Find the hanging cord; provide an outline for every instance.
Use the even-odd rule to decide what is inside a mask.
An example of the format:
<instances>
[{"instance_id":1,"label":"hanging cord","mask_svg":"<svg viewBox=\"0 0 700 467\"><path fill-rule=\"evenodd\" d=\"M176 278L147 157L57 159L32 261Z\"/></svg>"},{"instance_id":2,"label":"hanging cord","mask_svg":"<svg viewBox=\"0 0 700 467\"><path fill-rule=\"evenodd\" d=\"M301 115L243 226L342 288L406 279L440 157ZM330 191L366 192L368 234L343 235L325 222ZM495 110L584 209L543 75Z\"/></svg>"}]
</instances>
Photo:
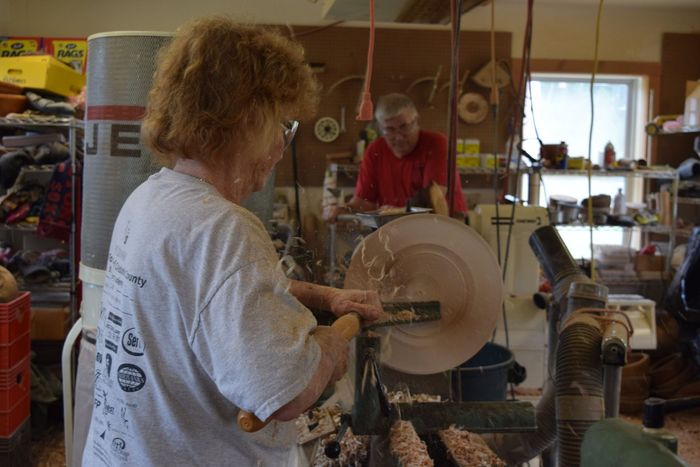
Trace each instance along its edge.
<instances>
[{"instance_id":1,"label":"hanging cord","mask_svg":"<svg viewBox=\"0 0 700 467\"><path fill-rule=\"evenodd\" d=\"M517 147L516 168L515 177L514 196L517 197L520 178L520 171L522 151L521 150L523 131L522 119L524 115L525 83L529 83L530 77L530 58L532 31L532 17L534 0L528 0L528 8L523 49L521 72L518 93L516 97L516 125L514 129L514 134L517 135L520 141ZM512 233L515 222L515 215L518 203L514 201L511 211L510 221L508 227L505 256L503 263L503 276L504 282L506 277L512 239ZM509 339L509 331L505 305L503 305L503 313L504 329L506 340L506 345L510 350ZM511 138L508 163L506 170L508 175L511 160L514 138ZM510 387L511 399L515 400L515 391L514 386L511 382ZM506 177L506 190L508 181Z\"/></svg>"},{"instance_id":2,"label":"hanging cord","mask_svg":"<svg viewBox=\"0 0 700 467\"><path fill-rule=\"evenodd\" d=\"M528 10L526 30L523 51L522 71L519 95L517 96L519 107L520 124L516 129L518 137L522 143L522 130L523 132L522 119L525 95L524 88L524 83L529 82L530 76L530 60L532 21L532 15L534 0L528 0ZM503 276L504 282L506 277L511 244L512 240L512 233L515 222L515 218L517 202L514 202L509 221L506 245L506 249L503 262ZM515 176L514 197L517 197L520 180L520 164L522 152L521 149L521 142L517 147L516 167ZM513 139L511 139L511 149L513 145ZM507 323L506 326L506 336L508 339L507 332Z\"/></svg>"},{"instance_id":3,"label":"hanging cord","mask_svg":"<svg viewBox=\"0 0 700 467\"><path fill-rule=\"evenodd\" d=\"M303 233L300 202L300 184L298 174L298 167L297 148L296 139L294 138L291 143L292 163L295 201L295 213L297 220L297 231L296 236L303 237Z\"/></svg>"},{"instance_id":4,"label":"hanging cord","mask_svg":"<svg viewBox=\"0 0 700 467\"><path fill-rule=\"evenodd\" d=\"M591 280L596 281L596 269L594 251L593 230L593 215L592 184L592 143L594 123L594 87L598 66L598 55L599 45L600 25L604 0L600 0L597 12L595 36L593 68L590 83L590 102L591 114L589 131L588 150L588 171L587 169L588 185L587 218L589 226L589 235L591 260L590 264L591 272Z\"/></svg>"},{"instance_id":5,"label":"hanging cord","mask_svg":"<svg viewBox=\"0 0 700 467\"><path fill-rule=\"evenodd\" d=\"M375 0L369 0L370 27L369 42L368 48L366 72L361 101L356 119L359 121L371 121L373 118L373 106L370 92L370 88L375 40Z\"/></svg>"},{"instance_id":6,"label":"hanging cord","mask_svg":"<svg viewBox=\"0 0 700 467\"><path fill-rule=\"evenodd\" d=\"M492 143L492 147L494 158L493 184L496 223L497 256L499 267L503 266L502 261L502 257L500 235L500 210L499 208L501 199L498 180L499 163L498 152L499 147L498 143L499 133L499 126L498 91L496 87L495 72L495 2L491 1L491 8L490 43L491 76L490 102L494 128Z\"/></svg>"},{"instance_id":7,"label":"hanging cord","mask_svg":"<svg viewBox=\"0 0 700 467\"><path fill-rule=\"evenodd\" d=\"M522 126L524 117L525 99L526 98L525 87L529 82L530 64L529 59L532 30L532 10L533 2L528 0L528 8L526 24L524 36L521 64L520 77L517 90L515 88L514 80L511 78L511 87L515 95L514 101L512 134L517 135L522 143ZM507 156L507 167L510 167L512 160L512 155L515 143L514 138L510 138ZM504 190L508 190L510 173L507 169L503 184ZM519 150L518 158L522 155Z\"/></svg>"},{"instance_id":8,"label":"hanging cord","mask_svg":"<svg viewBox=\"0 0 700 467\"><path fill-rule=\"evenodd\" d=\"M492 146L494 158L493 183L494 202L496 222L496 242L497 258L499 266L502 270L502 278L505 278L505 271L503 268L501 238L500 232L501 228L501 220L499 207L501 198L500 194L498 178L499 161L498 154L498 127L499 123L498 114L498 91L496 87L495 72L495 2L491 1L490 43L491 77L490 98L490 102L494 128L492 142ZM509 349L509 334L507 328L507 318L506 314L505 303L502 303L502 315L506 345ZM495 341L496 330L494 330L491 341Z\"/></svg>"},{"instance_id":9,"label":"hanging cord","mask_svg":"<svg viewBox=\"0 0 700 467\"><path fill-rule=\"evenodd\" d=\"M456 164L457 113L457 107L458 95L460 91L459 75L459 55L462 0L451 0L451 26L452 52L450 72L450 99L448 115L448 150L447 173L447 195L448 209L451 218L454 214Z\"/></svg>"}]
</instances>

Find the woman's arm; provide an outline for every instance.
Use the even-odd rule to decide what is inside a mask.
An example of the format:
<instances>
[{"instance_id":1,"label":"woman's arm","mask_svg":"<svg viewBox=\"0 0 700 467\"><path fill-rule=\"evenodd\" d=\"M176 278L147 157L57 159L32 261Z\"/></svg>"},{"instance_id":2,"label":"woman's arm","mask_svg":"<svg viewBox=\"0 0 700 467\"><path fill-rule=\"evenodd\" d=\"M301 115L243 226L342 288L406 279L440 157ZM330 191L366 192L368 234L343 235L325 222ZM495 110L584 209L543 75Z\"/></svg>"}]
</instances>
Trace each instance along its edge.
<instances>
[{"instance_id":1,"label":"woman's arm","mask_svg":"<svg viewBox=\"0 0 700 467\"><path fill-rule=\"evenodd\" d=\"M382 306L376 291L362 290L345 290L299 281L291 280L289 291L305 306L322 310L330 311L338 317L350 312L356 312L366 321L377 320L382 312Z\"/></svg>"},{"instance_id":2,"label":"woman's arm","mask_svg":"<svg viewBox=\"0 0 700 467\"><path fill-rule=\"evenodd\" d=\"M321 357L318 367L304 390L291 401L272 414L271 418L276 420L287 421L294 419L316 402L326 387L340 379L345 373L347 369L348 343L338 332L326 326L318 326L312 336L319 344L321 351Z\"/></svg>"}]
</instances>

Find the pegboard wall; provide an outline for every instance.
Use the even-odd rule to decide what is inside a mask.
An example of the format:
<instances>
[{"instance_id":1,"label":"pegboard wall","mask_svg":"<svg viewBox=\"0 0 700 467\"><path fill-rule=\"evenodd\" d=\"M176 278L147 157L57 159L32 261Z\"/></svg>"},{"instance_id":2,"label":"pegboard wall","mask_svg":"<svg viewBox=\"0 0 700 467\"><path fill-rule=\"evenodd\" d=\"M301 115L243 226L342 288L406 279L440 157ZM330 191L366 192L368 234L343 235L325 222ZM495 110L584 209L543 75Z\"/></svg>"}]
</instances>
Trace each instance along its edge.
<instances>
[{"instance_id":1,"label":"pegboard wall","mask_svg":"<svg viewBox=\"0 0 700 467\"><path fill-rule=\"evenodd\" d=\"M317 76L322 85L322 95L318 113L313 119L302 122L297 135L297 148L299 183L303 186L321 186L326 165L326 154L354 151L360 132L367 123L354 120L363 82L362 78L349 80L339 85L329 94L329 88L344 77L365 74L369 33L368 28L336 27L320 30L298 27L293 28L296 38L305 48L307 60L319 70ZM449 82L451 58L451 34L449 30L429 30L377 28L376 33L371 92L374 103L379 96L392 92L405 92L415 80L425 77L434 77L442 66L437 87L443 89L436 93L431 107L427 104L434 83L424 82L413 87L410 93L419 111L421 128L447 133L448 103L449 86L442 86ZM493 152L494 138L498 137L498 150L503 152L506 138L506 121L512 113L512 92L509 86L501 90L498 132L491 116L477 125L468 125L460 120L457 134L461 138L475 138L480 140L481 152ZM490 32L461 32L460 55L460 80L466 70L475 73L490 61ZM316 119L327 115L341 122L341 107L345 107L345 131L332 143L321 143L314 135L313 127ZM495 36L495 57L510 66L511 48L511 33L497 32ZM292 158L288 155L278 164L276 186L293 186ZM489 90L468 79L464 88L464 92L478 92L488 100Z\"/></svg>"}]
</instances>

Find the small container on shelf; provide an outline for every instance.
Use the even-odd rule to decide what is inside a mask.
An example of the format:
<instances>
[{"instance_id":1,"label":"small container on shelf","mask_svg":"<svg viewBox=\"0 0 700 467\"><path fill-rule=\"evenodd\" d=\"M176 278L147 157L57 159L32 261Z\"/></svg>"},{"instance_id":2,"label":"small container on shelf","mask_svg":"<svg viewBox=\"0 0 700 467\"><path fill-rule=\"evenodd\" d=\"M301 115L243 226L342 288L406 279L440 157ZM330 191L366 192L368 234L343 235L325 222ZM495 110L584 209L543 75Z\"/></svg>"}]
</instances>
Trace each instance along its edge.
<instances>
[{"instance_id":1,"label":"small container on shelf","mask_svg":"<svg viewBox=\"0 0 700 467\"><path fill-rule=\"evenodd\" d=\"M620 188L615 196L613 200L613 215L627 215L627 209L626 198L624 194L622 193L622 189Z\"/></svg>"},{"instance_id":2,"label":"small container on shelf","mask_svg":"<svg viewBox=\"0 0 700 467\"><path fill-rule=\"evenodd\" d=\"M609 140L604 148L604 168L612 168L615 166L616 154L613 144Z\"/></svg>"}]
</instances>

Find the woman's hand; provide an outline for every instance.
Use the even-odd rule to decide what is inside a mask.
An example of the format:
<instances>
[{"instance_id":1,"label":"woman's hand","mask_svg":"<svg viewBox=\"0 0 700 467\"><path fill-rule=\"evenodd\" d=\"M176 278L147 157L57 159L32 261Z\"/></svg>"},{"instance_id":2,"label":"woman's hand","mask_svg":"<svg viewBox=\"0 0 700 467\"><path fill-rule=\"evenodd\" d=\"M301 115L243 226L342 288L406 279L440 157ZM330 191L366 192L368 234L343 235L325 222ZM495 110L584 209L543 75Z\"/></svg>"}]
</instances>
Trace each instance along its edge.
<instances>
[{"instance_id":1,"label":"woman's hand","mask_svg":"<svg viewBox=\"0 0 700 467\"><path fill-rule=\"evenodd\" d=\"M381 316L382 310L382 306L378 295L376 291L362 290L353 290L331 289L330 294L329 307L331 312L338 317L354 311L359 314L365 322L371 322L376 320Z\"/></svg>"}]
</instances>

